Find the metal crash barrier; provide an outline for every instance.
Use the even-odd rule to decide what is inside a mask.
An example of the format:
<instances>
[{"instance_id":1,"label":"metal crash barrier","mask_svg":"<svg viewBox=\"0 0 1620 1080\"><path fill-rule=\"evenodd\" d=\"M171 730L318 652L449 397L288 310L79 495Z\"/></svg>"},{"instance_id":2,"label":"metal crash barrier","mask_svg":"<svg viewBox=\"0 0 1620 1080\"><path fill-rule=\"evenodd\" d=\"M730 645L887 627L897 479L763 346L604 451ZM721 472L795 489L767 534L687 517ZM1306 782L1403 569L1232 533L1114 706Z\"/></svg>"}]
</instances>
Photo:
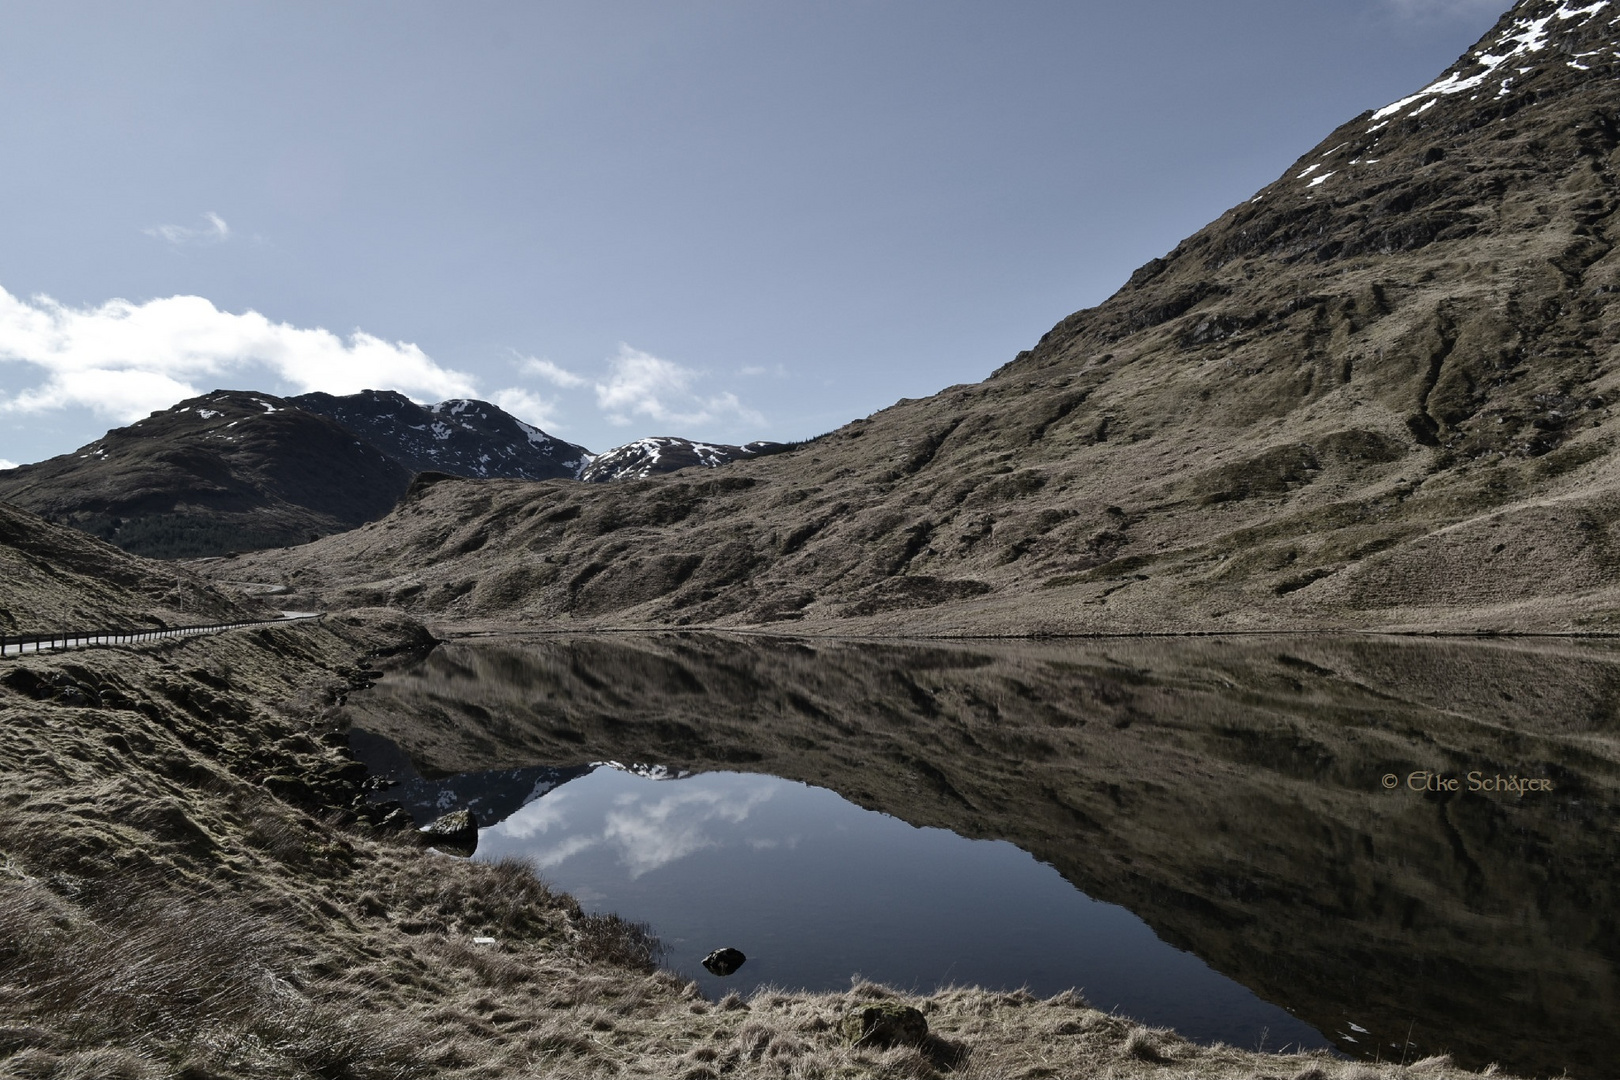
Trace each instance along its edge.
<instances>
[{"instance_id":1,"label":"metal crash barrier","mask_svg":"<svg viewBox=\"0 0 1620 1080\"><path fill-rule=\"evenodd\" d=\"M227 623L144 629L113 629L82 631L65 631L38 634L8 635L0 634L0 657L101 645L108 646L134 644L161 639L192 636L254 626L274 625L320 617L322 613L310 612L285 613L281 618L239 621Z\"/></svg>"}]
</instances>

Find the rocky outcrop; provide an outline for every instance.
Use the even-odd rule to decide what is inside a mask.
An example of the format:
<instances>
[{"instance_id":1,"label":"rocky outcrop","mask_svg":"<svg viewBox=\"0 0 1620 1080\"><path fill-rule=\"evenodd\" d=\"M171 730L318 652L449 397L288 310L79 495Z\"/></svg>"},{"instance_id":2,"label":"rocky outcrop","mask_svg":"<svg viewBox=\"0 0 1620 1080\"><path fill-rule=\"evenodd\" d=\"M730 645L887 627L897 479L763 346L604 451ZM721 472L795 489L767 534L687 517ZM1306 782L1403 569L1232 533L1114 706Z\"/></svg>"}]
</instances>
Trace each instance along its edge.
<instances>
[{"instance_id":1,"label":"rocky outcrop","mask_svg":"<svg viewBox=\"0 0 1620 1080\"><path fill-rule=\"evenodd\" d=\"M459 809L442 815L418 830L422 842L452 853L469 857L475 852L478 842L479 821L471 810Z\"/></svg>"},{"instance_id":2,"label":"rocky outcrop","mask_svg":"<svg viewBox=\"0 0 1620 1080\"><path fill-rule=\"evenodd\" d=\"M884 1047L921 1044L928 1037L928 1024L922 1012L915 1007L892 1001L880 1001L858 1006L845 1014L839 1021L839 1031L851 1044Z\"/></svg>"}]
</instances>

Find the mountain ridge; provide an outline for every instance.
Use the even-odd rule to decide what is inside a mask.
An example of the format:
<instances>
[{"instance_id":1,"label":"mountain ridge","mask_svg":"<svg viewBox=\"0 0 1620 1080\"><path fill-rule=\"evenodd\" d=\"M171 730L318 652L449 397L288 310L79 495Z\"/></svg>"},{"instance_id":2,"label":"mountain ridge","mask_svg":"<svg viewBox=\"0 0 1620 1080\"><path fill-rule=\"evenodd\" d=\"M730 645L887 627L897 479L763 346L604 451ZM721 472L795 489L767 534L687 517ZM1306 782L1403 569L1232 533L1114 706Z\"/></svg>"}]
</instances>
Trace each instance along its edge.
<instances>
[{"instance_id":1,"label":"mountain ridge","mask_svg":"<svg viewBox=\"0 0 1620 1080\"><path fill-rule=\"evenodd\" d=\"M739 447L668 437L644 439L593 457L586 448L558 439L487 402L460 398L423 406L396 392L368 390L342 397L318 392L287 398L257 391L217 390L182 402L108 434L70 454L0 472L0 497L145 556L194 557L305 543L318 536L344 531L385 515L407 490L414 475L428 473L477 478L610 480L663 473L691 466L715 467L737 458L770 452L780 444L758 442Z\"/></svg>"},{"instance_id":2,"label":"mountain ridge","mask_svg":"<svg viewBox=\"0 0 1620 1080\"><path fill-rule=\"evenodd\" d=\"M691 440L672 436L649 436L611 449L595 456L580 470L579 479L597 483L628 479L644 479L654 475L697 466L714 468L737 460L780 452L791 445L767 441L754 441L740 446Z\"/></svg>"},{"instance_id":3,"label":"mountain ridge","mask_svg":"<svg viewBox=\"0 0 1620 1080\"><path fill-rule=\"evenodd\" d=\"M366 390L342 397L316 392L287 399L290 404L333 419L346 429L366 439L413 474L431 471L478 477L492 476L519 479L577 478L592 457L585 448L557 438L514 417L489 402L471 399L451 399L425 407L394 391Z\"/></svg>"}]
</instances>

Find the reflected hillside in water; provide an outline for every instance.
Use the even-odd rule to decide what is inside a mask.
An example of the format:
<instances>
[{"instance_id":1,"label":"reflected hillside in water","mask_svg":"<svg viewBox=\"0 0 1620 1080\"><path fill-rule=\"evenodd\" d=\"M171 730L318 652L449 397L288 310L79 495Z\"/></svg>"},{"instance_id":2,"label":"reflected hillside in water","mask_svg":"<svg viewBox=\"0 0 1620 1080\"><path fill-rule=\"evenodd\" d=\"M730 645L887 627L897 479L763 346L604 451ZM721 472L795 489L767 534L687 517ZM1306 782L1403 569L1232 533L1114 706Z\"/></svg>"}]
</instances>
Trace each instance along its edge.
<instances>
[{"instance_id":1,"label":"reflected hillside in water","mask_svg":"<svg viewBox=\"0 0 1620 1080\"><path fill-rule=\"evenodd\" d=\"M756 771L808 782L911 823L1012 842L1052 865L1087 895L1132 909L1161 935L1330 1035L1346 1053L1399 1058L1408 1035L1419 1052L1450 1050L1461 1063L1543 1074L1604 1075L1620 1054L1612 1018L1620 1014L1620 886L1620 651L1593 643L1305 637L1021 643L884 643L663 634L488 640L443 645L419 669L390 677L348 705L353 725L397 742L424 776L610 759L655 762L675 769ZM1522 794L1467 789L1469 774L1550 780L1553 791ZM1412 790L1411 775L1426 770L1459 784L1449 790Z\"/></svg>"}]
</instances>

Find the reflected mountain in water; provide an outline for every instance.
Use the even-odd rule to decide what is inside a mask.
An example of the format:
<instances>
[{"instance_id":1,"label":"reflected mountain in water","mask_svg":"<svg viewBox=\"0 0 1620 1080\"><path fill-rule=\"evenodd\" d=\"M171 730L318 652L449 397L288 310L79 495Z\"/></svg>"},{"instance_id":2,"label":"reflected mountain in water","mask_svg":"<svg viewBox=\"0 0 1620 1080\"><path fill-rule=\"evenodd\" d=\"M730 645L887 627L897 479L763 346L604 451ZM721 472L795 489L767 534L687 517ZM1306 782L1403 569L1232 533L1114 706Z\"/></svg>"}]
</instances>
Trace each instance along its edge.
<instances>
[{"instance_id":1,"label":"reflected mountain in water","mask_svg":"<svg viewBox=\"0 0 1620 1080\"><path fill-rule=\"evenodd\" d=\"M371 775L391 782L373 795L374 801L398 802L410 815L417 826L425 826L452 810L471 810L478 822L486 824L502 820L564 783L590 773L592 764L562 767L546 765L476 770L432 779L423 778L407 755L387 739L359 729L350 733L350 747L357 759L366 765Z\"/></svg>"},{"instance_id":2,"label":"reflected mountain in water","mask_svg":"<svg viewBox=\"0 0 1620 1080\"><path fill-rule=\"evenodd\" d=\"M1595 643L1308 637L991 644L903 644L665 634L467 642L442 646L422 665L349 700L354 726L395 742L424 777L615 758L660 762L677 769L764 772L824 787L910 823L1011 842L1052 865L1087 895L1132 909L1162 936L1332 1036L1346 1053L1385 1056L1448 1050L1473 1067L1496 1061L1516 1072L1603 1076L1620 1054L1612 1018L1620 1013L1620 931L1614 870L1620 850L1620 652ZM1469 773L1550 780L1552 792L1469 791Z\"/></svg>"}]
</instances>

